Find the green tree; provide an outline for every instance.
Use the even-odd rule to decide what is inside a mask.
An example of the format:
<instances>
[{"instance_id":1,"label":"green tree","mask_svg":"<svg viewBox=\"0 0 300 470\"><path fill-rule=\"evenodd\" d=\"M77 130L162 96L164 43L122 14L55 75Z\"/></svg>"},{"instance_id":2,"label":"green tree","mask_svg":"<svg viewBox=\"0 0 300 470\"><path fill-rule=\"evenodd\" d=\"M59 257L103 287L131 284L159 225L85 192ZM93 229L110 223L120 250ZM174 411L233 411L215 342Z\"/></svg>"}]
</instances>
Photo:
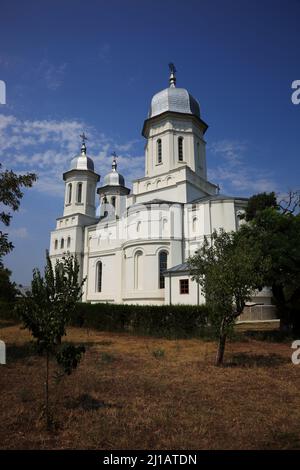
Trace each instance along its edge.
<instances>
[{"instance_id":1,"label":"green tree","mask_svg":"<svg viewBox=\"0 0 300 470\"><path fill-rule=\"evenodd\" d=\"M223 361L227 336L233 328L237 318L244 310L246 302L250 300L253 294L254 290L261 287L261 275L253 269L257 262L257 254L253 248L238 236L237 232L226 233L223 229L218 232L214 231L210 239L205 237L204 242L195 255L189 258L188 262L193 280L195 280L200 284L203 290L209 310L209 321L211 325L215 330L218 336L218 348L216 358L216 365L221 365Z\"/></svg>"},{"instance_id":2,"label":"green tree","mask_svg":"<svg viewBox=\"0 0 300 470\"><path fill-rule=\"evenodd\" d=\"M268 193L264 192L259 194L254 195L250 198L249 198L245 212L245 218L247 222L251 220L261 211L268 207L278 208L277 207L277 201L276 197L275 192Z\"/></svg>"},{"instance_id":3,"label":"green tree","mask_svg":"<svg viewBox=\"0 0 300 470\"><path fill-rule=\"evenodd\" d=\"M0 204L2 209L0 213L0 221L5 226L9 226L12 216L9 210L15 211L19 210L20 202L23 196L22 188L27 188L32 187L33 183L36 181L37 177L34 173L28 173L24 175L18 175L10 170L2 170L2 166L0 162ZM9 253L13 249L13 245L8 238L8 234L0 230L0 267L4 265L2 263L3 256Z\"/></svg>"},{"instance_id":4,"label":"green tree","mask_svg":"<svg viewBox=\"0 0 300 470\"><path fill-rule=\"evenodd\" d=\"M0 265L0 300L10 302L14 300L17 292L17 289L15 283L11 282L10 278L11 272L6 268Z\"/></svg>"},{"instance_id":5,"label":"green tree","mask_svg":"<svg viewBox=\"0 0 300 470\"><path fill-rule=\"evenodd\" d=\"M240 236L248 245L252 245L259 254L256 270L259 271L266 261L268 261L268 269L263 271L264 284L271 287L274 300L279 312L281 323L281 327L285 329L292 329L296 334L300 333L300 215L292 208L297 207L293 202L291 211L286 205L283 209L280 204L275 208L269 207L256 213L255 217L250 220L248 224L244 224L240 230Z\"/></svg>"},{"instance_id":6,"label":"green tree","mask_svg":"<svg viewBox=\"0 0 300 470\"><path fill-rule=\"evenodd\" d=\"M76 305L82 295L82 290L85 280L80 282L79 277L79 265L76 257L72 255L65 255L61 260L57 260L53 267L48 253L43 277L38 269L34 270L31 286L31 293L24 297L17 307L19 315L25 327L29 329L36 342L38 349L41 353L45 353L46 361L45 406L46 414L47 428L51 427L51 417L49 405L49 361L51 356L56 358L59 365L63 367L64 371L68 374L77 366L84 351L83 346L76 347L72 345L61 346L61 339L66 333L66 329Z\"/></svg>"}]
</instances>

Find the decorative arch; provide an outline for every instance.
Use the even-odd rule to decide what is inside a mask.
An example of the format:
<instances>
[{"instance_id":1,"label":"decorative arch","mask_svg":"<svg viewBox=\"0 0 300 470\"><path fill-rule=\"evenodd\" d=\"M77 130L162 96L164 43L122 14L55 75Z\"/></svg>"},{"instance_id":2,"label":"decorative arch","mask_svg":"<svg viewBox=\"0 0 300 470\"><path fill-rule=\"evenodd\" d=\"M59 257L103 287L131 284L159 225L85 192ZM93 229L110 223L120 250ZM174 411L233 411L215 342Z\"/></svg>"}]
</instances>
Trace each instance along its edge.
<instances>
[{"instance_id":1,"label":"decorative arch","mask_svg":"<svg viewBox=\"0 0 300 470\"><path fill-rule=\"evenodd\" d=\"M195 216L193 216L192 221L192 229L193 233L196 233L197 232L198 224L198 218Z\"/></svg>"}]
</instances>

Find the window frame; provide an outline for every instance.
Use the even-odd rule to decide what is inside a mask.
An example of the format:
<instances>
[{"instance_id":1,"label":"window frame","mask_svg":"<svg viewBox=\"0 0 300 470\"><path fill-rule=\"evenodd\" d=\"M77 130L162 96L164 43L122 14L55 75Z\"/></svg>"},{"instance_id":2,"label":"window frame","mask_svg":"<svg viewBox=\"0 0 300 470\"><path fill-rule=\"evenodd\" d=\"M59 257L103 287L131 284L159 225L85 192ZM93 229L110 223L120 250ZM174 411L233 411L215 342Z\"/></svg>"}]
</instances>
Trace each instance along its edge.
<instances>
[{"instance_id":1,"label":"window frame","mask_svg":"<svg viewBox=\"0 0 300 470\"><path fill-rule=\"evenodd\" d=\"M168 257L169 253L165 250L160 250L159 252L158 261L159 277L158 281L159 289L164 289L165 287L165 278L163 274L163 270L164 272L167 268L168 262ZM162 260L162 255L166 255L165 260Z\"/></svg>"},{"instance_id":2,"label":"window frame","mask_svg":"<svg viewBox=\"0 0 300 470\"><path fill-rule=\"evenodd\" d=\"M179 279L179 291L180 295L188 295L189 293L189 279Z\"/></svg>"}]
</instances>

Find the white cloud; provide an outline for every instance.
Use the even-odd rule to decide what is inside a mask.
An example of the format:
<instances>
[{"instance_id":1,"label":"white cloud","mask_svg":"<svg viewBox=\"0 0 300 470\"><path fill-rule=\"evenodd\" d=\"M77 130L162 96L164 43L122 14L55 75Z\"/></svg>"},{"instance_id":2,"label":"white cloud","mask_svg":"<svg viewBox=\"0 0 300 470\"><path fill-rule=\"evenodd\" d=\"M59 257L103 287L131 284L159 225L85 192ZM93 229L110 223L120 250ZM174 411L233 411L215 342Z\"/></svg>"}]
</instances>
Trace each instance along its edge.
<instances>
[{"instance_id":1,"label":"white cloud","mask_svg":"<svg viewBox=\"0 0 300 470\"><path fill-rule=\"evenodd\" d=\"M25 239L29 237L29 235L28 231L26 227L20 227L18 228L8 228L9 236L13 239Z\"/></svg>"},{"instance_id":2,"label":"white cloud","mask_svg":"<svg viewBox=\"0 0 300 470\"><path fill-rule=\"evenodd\" d=\"M134 147L138 141L133 139L126 142L117 142L111 137L105 135L83 121L77 120L27 120L23 121L12 115L0 115L0 147L2 151L1 161L5 167L10 168L17 172L34 172L38 174L38 182L34 184L34 189L42 192L61 197L64 190L64 184L62 180L62 173L68 169L71 158L80 152L80 140L79 136L84 130L88 136L88 154L94 159L95 171L103 177L111 168L112 160L110 156L111 151L116 150L119 156L118 161L119 169L126 179L126 184L130 186L131 180L143 175L144 156L133 156Z\"/></svg>"},{"instance_id":3,"label":"white cloud","mask_svg":"<svg viewBox=\"0 0 300 470\"><path fill-rule=\"evenodd\" d=\"M55 65L49 62L48 60L44 59L40 63L37 69L37 74L40 75L48 89L54 91L60 87L63 83L64 78L67 65L68 64L64 63L59 65Z\"/></svg>"},{"instance_id":4,"label":"white cloud","mask_svg":"<svg viewBox=\"0 0 300 470\"><path fill-rule=\"evenodd\" d=\"M277 184L274 180L271 172L257 167L253 167L247 163L246 155L249 150L249 145L245 142L225 140L211 143L208 147L208 152L213 157L208 159L215 165L208 170L209 179L213 182L220 184L221 192L225 193L240 194L251 194L266 191L266 192L277 191Z\"/></svg>"}]
</instances>

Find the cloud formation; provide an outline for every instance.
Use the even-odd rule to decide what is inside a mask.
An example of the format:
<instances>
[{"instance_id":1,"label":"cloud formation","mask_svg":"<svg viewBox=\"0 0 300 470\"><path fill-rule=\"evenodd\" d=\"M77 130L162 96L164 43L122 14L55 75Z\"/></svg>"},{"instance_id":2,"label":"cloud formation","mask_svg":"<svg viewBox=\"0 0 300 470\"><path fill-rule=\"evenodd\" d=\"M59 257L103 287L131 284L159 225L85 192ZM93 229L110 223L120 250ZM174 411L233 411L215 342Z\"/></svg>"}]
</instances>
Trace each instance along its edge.
<instances>
[{"instance_id":1,"label":"cloud formation","mask_svg":"<svg viewBox=\"0 0 300 470\"><path fill-rule=\"evenodd\" d=\"M270 170L266 170L249 165L247 156L251 149L247 143L238 141L223 140L211 143L207 148L209 157L208 174L210 180L220 185L222 193L237 195L250 195L254 193L275 191L279 191L277 185Z\"/></svg>"},{"instance_id":2,"label":"cloud formation","mask_svg":"<svg viewBox=\"0 0 300 470\"><path fill-rule=\"evenodd\" d=\"M89 157L93 158L95 166L95 171L103 176L111 169L111 151L116 150L119 156L118 161L120 172L126 177L126 184L130 186L131 180L143 175L144 156L135 155L135 145L140 141L132 140L125 142L117 142L111 137L99 132L94 128L81 120L21 120L12 115L0 115L0 147L2 151L1 161L5 167L10 168L17 172L31 171L37 173L39 178L33 189L55 196L61 195L65 189L62 180L62 173L68 169L71 158L80 153L80 140L79 136L84 129L89 139L87 143Z\"/></svg>"}]
</instances>

